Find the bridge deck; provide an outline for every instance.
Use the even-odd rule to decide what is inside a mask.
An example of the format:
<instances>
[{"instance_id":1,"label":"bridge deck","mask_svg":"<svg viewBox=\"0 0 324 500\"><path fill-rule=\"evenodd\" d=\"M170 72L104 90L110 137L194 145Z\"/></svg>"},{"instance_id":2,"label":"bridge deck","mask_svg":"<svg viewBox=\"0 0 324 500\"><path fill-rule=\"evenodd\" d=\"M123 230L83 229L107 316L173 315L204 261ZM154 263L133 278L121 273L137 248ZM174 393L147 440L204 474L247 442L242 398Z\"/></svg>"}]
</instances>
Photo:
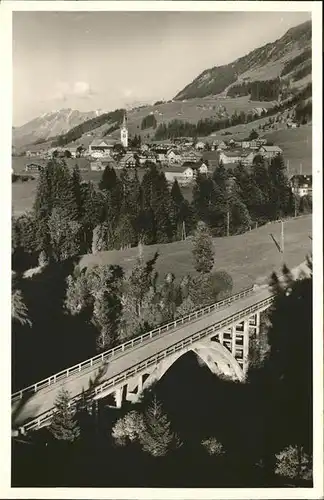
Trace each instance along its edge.
<instances>
[{"instance_id":1,"label":"bridge deck","mask_svg":"<svg viewBox=\"0 0 324 500\"><path fill-rule=\"evenodd\" d=\"M161 336L147 341L130 350L115 357L108 364L107 369L99 382L103 382L131 368L138 363L144 361L180 341L191 337L192 335L249 307L260 301L265 299L271 295L269 289L257 289L252 295L241 299L217 311L170 331L165 333ZM41 390L33 395L28 399L16 418L15 425L21 425L28 420L37 417L53 408L55 400L61 387L64 386L69 392L72 398L89 388L89 381L90 377L94 379L98 371L98 366L74 374L66 379ZM16 408L19 402L12 403L12 411Z\"/></svg>"}]
</instances>

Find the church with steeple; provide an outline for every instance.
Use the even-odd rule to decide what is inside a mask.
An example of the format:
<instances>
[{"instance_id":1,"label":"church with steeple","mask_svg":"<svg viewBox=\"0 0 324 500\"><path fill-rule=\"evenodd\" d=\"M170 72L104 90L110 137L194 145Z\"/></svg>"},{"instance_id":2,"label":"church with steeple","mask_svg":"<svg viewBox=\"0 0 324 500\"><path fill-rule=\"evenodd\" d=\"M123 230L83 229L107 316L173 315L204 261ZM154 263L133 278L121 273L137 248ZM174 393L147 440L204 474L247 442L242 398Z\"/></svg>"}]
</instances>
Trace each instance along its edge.
<instances>
[{"instance_id":1,"label":"church with steeple","mask_svg":"<svg viewBox=\"0 0 324 500\"><path fill-rule=\"evenodd\" d=\"M122 124L120 132L120 137L121 143L125 149L126 148L128 147L128 133L127 124L126 113L125 111Z\"/></svg>"}]
</instances>

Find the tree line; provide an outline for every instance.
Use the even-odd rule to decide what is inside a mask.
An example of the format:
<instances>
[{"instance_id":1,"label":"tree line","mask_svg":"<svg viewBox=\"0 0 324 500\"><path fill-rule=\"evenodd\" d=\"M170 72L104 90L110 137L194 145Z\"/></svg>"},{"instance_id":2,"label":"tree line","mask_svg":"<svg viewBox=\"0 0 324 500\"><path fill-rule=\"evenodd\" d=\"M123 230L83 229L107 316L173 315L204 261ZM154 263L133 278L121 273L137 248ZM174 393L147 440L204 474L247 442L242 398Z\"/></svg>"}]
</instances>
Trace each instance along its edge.
<instances>
[{"instance_id":1,"label":"tree line","mask_svg":"<svg viewBox=\"0 0 324 500\"><path fill-rule=\"evenodd\" d=\"M63 261L68 258L93 252L134 247L140 243L146 245L176 241L182 239L184 226L187 236L193 232L199 220L206 223L214 236L232 235L246 231L260 224L296 213L311 211L311 198L300 200L291 193L283 159L280 155L269 162L256 155L252 169L240 164L233 169L227 169L220 163L211 176L198 173L193 185L193 200L189 203L184 197L177 180L169 187L162 167L150 163L140 183L136 169L123 169L119 177L112 166L105 167L98 189L92 182L83 182L77 165L71 171L64 161L52 160L40 171L33 211L12 219L13 266L28 267L38 258L42 261Z\"/></svg>"},{"instance_id":2,"label":"tree line","mask_svg":"<svg viewBox=\"0 0 324 500\"><path fill-rule=\"evenodd\" d=\"M157 126L157 121L154 115L155 114L149 114L142 119L141 126L141 130L144 130L150 128L154 128L154 130Z\"/></svg>"},{"instance_id":3,"label":"tree line","mask_svg":"<svg viewBox=\"0 0 324 500\"><path fill-rule=\"evenodd\" d=\"M311 89L307 88L299 94L288 99L284 102L276 104L271 108L262 111L261 115L255 112L250 111L246 113L243 110L238 113L235 109L231 116L225 116L216 120L211 118L201 119L196 124L189 122L176 119L166 123L160 123L157 128L153 139L158 140L171 139L181 137L201 137L210 135L212 133L237 125L248 123L259 119L264 116L271 116L283 110L288 106L292 106L311 95Z\"/></svg>"},{"instance_id":4,"label":"tree line","mask_svg":"<svg viewBox=\"0 0 324 500\"><path fill-rule=\"evenodd\" d=\"M250 95L250 99L254 101L271 101L278 100L279 95L281 88L280 81L279 77L274 79L260 81L244 82L234 85L227 90L227 95L233 97L239 97L243 96Z\"/></svg>"},{"instance_id":5,"label":"tree line","mask_svg":"<svg viewBox=\"0 0 324 500\"><path fill-rule=\"evenodd\" d=\"M281 76L287 75L300 65L302 63L308 60L311 60L312 56L312 51L311 49L307 49L292 59L285 63L284 67L281 72Z\"/></svg>"}]
</instances>

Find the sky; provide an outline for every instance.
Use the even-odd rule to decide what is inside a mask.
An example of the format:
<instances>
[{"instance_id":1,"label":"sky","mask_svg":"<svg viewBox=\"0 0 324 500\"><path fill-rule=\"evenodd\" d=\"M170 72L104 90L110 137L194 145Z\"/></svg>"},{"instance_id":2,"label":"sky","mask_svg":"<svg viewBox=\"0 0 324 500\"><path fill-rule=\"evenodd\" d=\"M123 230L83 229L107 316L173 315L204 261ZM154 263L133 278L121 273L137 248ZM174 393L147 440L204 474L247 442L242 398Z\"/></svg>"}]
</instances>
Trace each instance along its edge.
<instances>
[{"instance_id":1,"label":"sky","mask_svg":"<svg viewBox=\"0 0 324 500\"><path fill-rule=\"evenodd\" d=\"M172 98L204 70L210 67L229 63L258 47L278 39L290 28L311 18L308 12L38 12L13 12L13 126L19 126L43 113L64 108L70 108L85 111L100 109L106 111L134 104Z\"/></svg>"}]
</instances>

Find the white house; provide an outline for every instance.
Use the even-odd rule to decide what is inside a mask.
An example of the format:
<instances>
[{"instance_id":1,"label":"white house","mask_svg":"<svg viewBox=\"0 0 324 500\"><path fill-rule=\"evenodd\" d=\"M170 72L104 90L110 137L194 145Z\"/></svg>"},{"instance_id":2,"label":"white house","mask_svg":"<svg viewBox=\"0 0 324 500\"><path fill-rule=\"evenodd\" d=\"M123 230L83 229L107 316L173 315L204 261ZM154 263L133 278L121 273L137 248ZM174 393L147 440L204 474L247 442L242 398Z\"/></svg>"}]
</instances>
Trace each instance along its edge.
<instances>
[{"instance_id":1,"label":"white house","mask_svg":"<svg viewBox=\"0 0 324 500\"><path fill-rule=\"evenodd\" d=\"M229 164L237 163L241 162L243 158L241 153L236 151L230 152L224 152L222 151L219 156L219 159L224 165Z\"/></svg>"},{"instance_id":2,"label":"white house","mask_svg":"<svg viewBox=\"0 0 324 500\"><path fill-rule=\"evenodd\" d=\"M202 174L207 174L208 172L208 168L206 164L204 163L200 163L202 164L193 164L189 166L188 165L182 173L183 177L188 180L192 180L196 177L197 173L198 172Z\"/></svg>"},{"instance_id":3,"label":"white house","mask_svg":"<svg viewBox=\"0 0 324 500\"><path fill-rule=\"evenodd\" d=\"M133 153L127 153L120 159L119 163L119 167L122 168L126 167L127 168L135 168L136 166L136 158L135 158Z\"/></svg>"},{"instance_id":4,"label":"white house","mask_svg":"<svg viewBox=\"0 0 324 500\"><path fill-rule=\"evenodd\" d=\"M182 173L182 176L187 180L193 180L196 174L196 170L191 167L187 167Z\"/></svg>"},{"instance_id":5,"label":"white house","mask_svg":"<svg viewBox=\"0 0 324 500\"><path fill-rule=\"evenodd\" d=\"M197 170L199 171L199 173L203 174L207 174L208 172L208 168L206 164L205 163L201 163L201 165L199 166Z\"/></svg>"},{"instance_id":6,"label":"white house","mask_svg":"<svg viewBox=\"0 0 324 500\"><path fill-rule=\"evenodd\" d=\"M290 179L290 183L292 192L300 197L302 197L308 195L312 195L312 175L304 175L298 174L300 175L295 175Z\"/></svg>"},{"instance_id":7,"label":"white house","mask_svg":"<svg viewBox=\"0 0 324 500\"><path fill-rule=\"evenodd\" d=\"M195 145L195 149L197 150L201 150L200 151L205 149L205 143L201 141L198 141Z\"/></svg>"},{"instance_id":8,"label":"white house","mask_svg":"<svg viewBox=\"0 0 324 500\"><path fill-rule=\"evenodd\" d=\"M182 159L182 158L181 154L172 149L171 149L167 151L166 156L168 162L172 164L176 164L181 163Z\"/></svg>"},{"instance_id":9,"label":"white house","mask_svg":"<svg viewBox=\"0 0 324 500\"><path fill-rule=\"evenodd\" d=\"M243 165L250 166L253 164L254 157L256 156L256 153L252 151L247 154L243 155L241 161Z\"/></svg>"},{"instance_id":10,"label":"white house","mask_svg":"<svg viewBox=\"0 0 324 500\"><path fill-rule=\"evenodd\" d=\"M268 159L274 158L275 157L283 153L283 152L280 147L276 146L268 146L264 145L260 147L259 152L261 155Z\"/></svg>"},{"instance_id":11,"label":"white house","mask_svg":"<svg viewBox=\"0 0 324 500\"><path fill-rule=\"evenodd\" d=\"M111 140L94 139L90 145L89 146L89 155L94 157L97 158L101 158L106 156L110 156L110 153L117 141L110 139Z\"/></svg>"}]
</instances>

